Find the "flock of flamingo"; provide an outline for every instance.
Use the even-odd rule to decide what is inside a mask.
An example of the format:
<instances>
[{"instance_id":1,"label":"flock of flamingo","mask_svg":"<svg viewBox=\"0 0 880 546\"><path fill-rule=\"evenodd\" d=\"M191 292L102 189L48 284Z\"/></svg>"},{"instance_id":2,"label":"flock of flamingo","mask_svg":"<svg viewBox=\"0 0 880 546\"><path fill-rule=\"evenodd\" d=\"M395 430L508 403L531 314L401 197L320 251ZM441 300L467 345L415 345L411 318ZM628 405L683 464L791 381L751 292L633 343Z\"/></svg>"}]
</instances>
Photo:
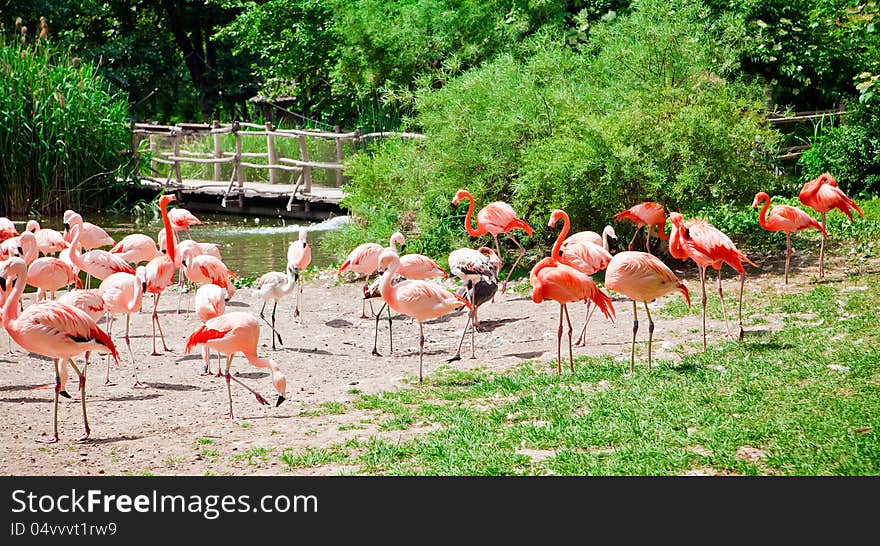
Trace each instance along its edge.
<instances>
[{"instance_id":1,"label":"flock of flamingo","mask_svg":"<svg viewBox=\"0 0 880 546\"><path fill-rule=\"evenodd\" d=\"M109 384L111 359L118 367L120 357L110 332L118 315L126 315L125 340L134 375L134 387L141 387L129 336L131 315L140 312L145 294L154 296L151 319L153 356L157 356L156 330L164 351L168 350L157 310L160 297L174 282L174 272L179 270L178 285L195 284L194 310L201 323L187 338L185 354L202 345L206 374L211 374L210 350L226 356L225 371L218 361L216 376L226 378L229 417L233 418L231 381L239 383L262 404L270 404L255 390L229 373L234 354L241 353L254 367L266 369L278 396L275 406L285 401L286 379L277 363L258 355L260 324L256 315L246 311L226 312L224 303L235 295L234 274L224 265L218 246L181 237L201 221L184 208L168 208L176 196L167 194L158 199L164 228L155 239L135 232L116 242L100 227L84 221L81 215L69 209L63 216L65 232L42 228L32 219L20 235L9 219L0 217L0 300L3 326L12 340L24 350L51 358L55 365L53 432L49 442L58 442L58 396L71 398L65 389L71 367L78 377L84 427L83 442L90 434L86 405L86 379L90 353L108 354L105 384ZM699 269L702 298L702 344L706 350L706 277L709 266L718 271L718 293L727 324L720 273L725 262L740 274L738 338L743 340L742 295L746 274L744 264L756 265L724 234L702 218L687 219L655 202L643 202L614 216L614 220L635 222L636 230L626 250L612 255L610 239L617 239L614 229L607 225L602 232L584 231L569 235L571 221L565 210L552 210L547 227L563 224L549 255L532 267L529 278L532 302L555 301L560 305L557 333L557 373L562 374L563 321L567 324L569 365L574 372L572 332L568 303L586 302L585 324L575 345L585 345L587 326L595 308L612 321L616 314L611 298L590 277L604 269L604 287L631 299L634 308L630 368L634 372L639 302L643 303L648 322L648 365L650 369L654 325L648 303L678 290L690 306L689 289L663 261L651 254L651 233L668 244L669 255L680 260L693 260ZM386 246L368 242L353 249L336 273L357 272L365 277L361 318L366 318L366 303L380 297L384 307L375 313L376 328L372 353L378 356L378 325L386 307L391 348L391 310L411 318L419 324L419 382L423 380L424 323L465 308L468 316L456 353L448 361L460 360L462 345L470 332L471 358L475 356L475 335L479 328L477 309L497 296L503 259L498 235L505 235L517 245L518 255L500 286L502 295L513 270L526 252L511 232L521 229L531 236L534 230L506 203L497 200L476 212L476 228L472 224L476 204L471 193L460 189L450 203L469 202L464 224L471 237L492 236L494 247L462 248L449 253L448 271L462 282L456 293L432 280L449 274L427 256L403 253L406 238L397 231ZM853 221L852 210L865 214L840 188L832 175L825 173L804 185L799 200L821 214L821 223L799 208L786 205L770 206L770 196L760 191L753 200L761 228L786 233L785 284L790 266L792 233L813 227L822 233L818 275L823 278L827 212L837 208ZM306 229L300 229L298 240L289 244L286 272L267 272L253 284L263 304L258 316L272 329L272 350L284 342L275 327L277 302L294 293L296 297L294 318L299 317L304 271L312 259ZM25 307L21 301L26 285L37 289L36 301ZM96 289L83 288L80 271L101 281ZM645 228L645 251L632 250L641 228ZM273 302L271 322L263 315L269 301ZM180 289L177 304L179 314L184 290ZM73 359L83 354L82 367ZM106 316L105 330L97 323ZM57 300L56 291L66 288Z\"/></svg>"}]
</instances>

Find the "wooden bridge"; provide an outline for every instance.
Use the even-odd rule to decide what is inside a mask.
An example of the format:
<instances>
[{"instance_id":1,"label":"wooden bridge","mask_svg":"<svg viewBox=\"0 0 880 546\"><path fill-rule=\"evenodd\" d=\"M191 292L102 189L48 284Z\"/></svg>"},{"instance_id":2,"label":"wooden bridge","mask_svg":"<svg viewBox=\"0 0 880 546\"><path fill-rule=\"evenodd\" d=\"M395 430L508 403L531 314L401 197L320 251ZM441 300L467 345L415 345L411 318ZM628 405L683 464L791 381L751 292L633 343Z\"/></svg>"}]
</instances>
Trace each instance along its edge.
<instances>
[{"instance_id":1,"label":"wooden bridge","mask_svg":"<svg viewBox=\"0 0 880 546\"><path fill-rule=\"evenodd\" d=\"M395 136L403 138L425 138L422 134L385 132L362 134L361 129L342 133L337 126L332 132L300 129L277 129L270 123L263 125L240 122L223 125L216 122L212 125L191 123L172 125L131 123L132 151L136 156L148 151L150 160L150 173L136 173L140 183L135 190L149 192L172 191L193 210L282 216L309 219L321 219L341 213L340 203L344 195L343 186L346 180L343 163L345 153L354 153L370 139ZM264 138L266 151L245 152L245 139ZM260 177L253 174L263 171L262 180L247 180ZM224 150L224 143L234 145L234 149ZM148 150L142 150L143 141L150 143ZM209 147L204 145L207 138L213 140ZM183 175L182 165L186 166L187 177ZM228 181L223 170L229 171Z\"/></svg>"}]
</instances>

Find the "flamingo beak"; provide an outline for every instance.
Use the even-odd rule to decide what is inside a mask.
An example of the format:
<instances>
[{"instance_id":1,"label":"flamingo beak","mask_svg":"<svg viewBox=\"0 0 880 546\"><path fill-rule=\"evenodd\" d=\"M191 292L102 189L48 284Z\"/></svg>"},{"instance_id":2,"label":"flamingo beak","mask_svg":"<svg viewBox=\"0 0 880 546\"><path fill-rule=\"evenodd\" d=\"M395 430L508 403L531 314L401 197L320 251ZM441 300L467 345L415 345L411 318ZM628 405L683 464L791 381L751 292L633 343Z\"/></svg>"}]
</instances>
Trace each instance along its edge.
<instances>
[{"instance_id":1,"label":"flamingo beak","mask_svg":"<svg viewBox=\"0 0 880 546\"><path fill-rule=\"evenodd\" d=\"M17 247L17 256L21 257L22 255L23 257L23 250L21 246Z\"/></svg>"},{"instance_id":2,"label":"flamingo beak","mask_svg":"<svg viewBox=\"0 0 880 546\"><path fill-rule=\"evenodd\" d=\"M400 250L402 254L404 252L406 248L406 244L405 243L400 245Z\"/></svg>"},{"instance_id":3,"label":"flamingo beak","mask_svg":"<svg viewBox=\"0 0 880 546\"><path fill-rule=\"evenodd\" d=\"M6 291L7 287L6 285L6 281L5 277L0 277L0 289L3 289L1 290Z\"/></svg>"},{"instance_id":4,"label":"flamingo beak","mask_svg":"<svg viewBox=\"0 0 880 546\"><path fill-rule=\"evenodd\" d=\"M188 268L186 260L181 260L181 264L186 268L187 266Z\"/></svg>"},{"instance_id":5,"label":"flamingo beak","mask_svg":"<svg viewBox=\"0 0 880 546\"><path fill-rule=\"evenodd\" d=\"M62 224L64 225L65 232L69 231L70 229L70 225L71 224L67 223Z\"/></svg>"},{"instance_id":6,"label":"flamingo beak","mask_svg":"<svg viewBox=\"0 0 880 546\"><path fill-rule=\"evenodd\" d=\"M59 391L58 394L63 397L70 399L71 398L70 394L63 390L61 391Z\"/></svg>"},{"instance_id":7,"label":"flamingo beak","mask_svg":"<svg viewBox=\"0 0 880 546\"><path fill-rule=\"evenodd\" d=\"M147 284L146 282L142 282L142 289L145 294L147 291Z\"/></svg>"},{"instance_id":8,"label":"flamingo beak","mask_svg":"<svg viewBox=\"0 0 880 546\"><path fill-rule=\"evenodd\" d=\"M283 395L279 395L277 400L275 406L276 407L280 406L285 400L285 398Z\"/></svg>"}]
</instances>

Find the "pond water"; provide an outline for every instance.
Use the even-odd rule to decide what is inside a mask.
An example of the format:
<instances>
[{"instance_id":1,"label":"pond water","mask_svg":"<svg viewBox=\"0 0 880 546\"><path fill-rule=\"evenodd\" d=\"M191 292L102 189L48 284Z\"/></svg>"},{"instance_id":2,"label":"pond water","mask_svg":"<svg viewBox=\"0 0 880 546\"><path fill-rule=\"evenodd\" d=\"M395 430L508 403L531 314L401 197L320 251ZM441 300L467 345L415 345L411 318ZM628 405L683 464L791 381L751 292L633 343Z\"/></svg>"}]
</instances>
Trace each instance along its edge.
<instances>
[{"instance_id":1,"label":"pond water","mask_svg":"<svg viewBox=\"0 0 880 546\"><path fill-rule=\"evenodd\" d=\"M311 223L276 217L256 217L193 212L204 224L191 227L190 234L193 239L200 242L219 243L225 264L240 277L258 276L268 271L284 271L286 264L286 254L289 243L297 240L300 226L304 226L309 230L308 239L312 249L312 265L321 268L331 264L336 258L327 253L321 245L322 238L328 231L342 227L349 219L345 216L338 216L322 222ZM146 218L129 215L83 214L84 220L102 226L117 242L130 233L143 233L155 238L162 227L161 218ZM64 230L61 218L47 218L40 221L42 227ZM24 229L28 219L11 218L20 232Z\"/></svg>"}]
</instances>

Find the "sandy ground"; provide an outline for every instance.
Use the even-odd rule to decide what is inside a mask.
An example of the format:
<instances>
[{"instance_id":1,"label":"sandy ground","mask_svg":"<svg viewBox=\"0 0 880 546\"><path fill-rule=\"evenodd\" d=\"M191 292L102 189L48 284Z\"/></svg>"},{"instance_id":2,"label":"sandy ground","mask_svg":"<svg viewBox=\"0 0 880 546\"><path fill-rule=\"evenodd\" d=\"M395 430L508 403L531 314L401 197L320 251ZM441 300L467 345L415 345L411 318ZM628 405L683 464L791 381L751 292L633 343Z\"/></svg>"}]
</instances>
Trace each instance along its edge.
<instances>
[{"instance_id":1,"label":"sandy ground","mask_svg":"<svg viewBox=\"0 0 880 546\"><path fill-rule=\"evenodd\" d=\"M89 442L77 443L83 428L75 380L67 386L74 399L60 400L60 443L40 444L52 435L52 361L24 351L14 345L14 354L0 354L4 374L0 375L0 466L3 474L154 474L158 475L249 474L282 474L286 468L279 455L286 447L298 452L310 447L324 447L354 438L407 439L426 430L416 427L403 431L378 431L378 422L369 412L353 409L343 414L315 415L320 403L351 401L360 392L371 393L412 387L418 375L418 326L402 316L394 319L394 355L372 357L373 321L361 319L361 282L338 283L328 272L305 285L302 324L292 319L293 299L283 300L278 309L278 327L285 345L272 352L269 326L262 326L260 353L278 363L287 378L287 401L278 407L258 405L254 397L233 381L232 388L236 420L228 420L225 380L203 375L201 354L182 355L186 337L200 324L195 314L176 314L177 293L166 294L160 302L160 314L171 352L151 357L150 319L147 312L132 316L133 350L145 388L133 389L132 370L121 336L123 326L118 321L113 330L123 358L121 368L110 370L113 384L105 386L103 356L90 365L87 402L92 433ZM460 369L481 368L505 371L533 358L548 362L548 373L555 373L550 362L556 357L556 328L559 306L551 301L537 305L510 284L507 292L479 309L484 331L477 334L477 359L470 359L466 348L463 359L449 366ZM632 321L632 304L613 293L617 319L615 323L594 315L588 347L575 349L575 356L609 354L628 367ZM654 358L680 359L681 351L698 350L699 317L690 316L673 321L656 312ZM425 373L429 377L454 351L467 316L462 311L426 324ZM750 271L747 292L803 290L815 272L811 264L804 264L786 289L776 271ZM232 365L233 373L275 403L275 394L267 373L253 367L238 355ZM226 310L259 312L261 302L249 288L238 290ZM695 269L677 271L686 278L695 305L699 305L699 288ZM297 470L305 474L335 474L356 471L332 465ZM738 280L732 276L724 281L729 307L734 313ZM271 449L271 455L259 464L249 464L246 456L254 447ZM710 343L726 335L723 321L710 317ZM576 336L583 321L584 305L570 306ZM748 333L781 327L773 317L750 329L746 319ZM380 330L379 351L388 354L387 321ZM645 344L637 348L638 365L645 366ZM660 310L672 294L652 304L652 309ZM6 352L7 336L1 333L0 350ZM647 327L639 331L639 341L646 340ZM642 326L648 326L641 311Z\"/></svg>"}]
</instances>

